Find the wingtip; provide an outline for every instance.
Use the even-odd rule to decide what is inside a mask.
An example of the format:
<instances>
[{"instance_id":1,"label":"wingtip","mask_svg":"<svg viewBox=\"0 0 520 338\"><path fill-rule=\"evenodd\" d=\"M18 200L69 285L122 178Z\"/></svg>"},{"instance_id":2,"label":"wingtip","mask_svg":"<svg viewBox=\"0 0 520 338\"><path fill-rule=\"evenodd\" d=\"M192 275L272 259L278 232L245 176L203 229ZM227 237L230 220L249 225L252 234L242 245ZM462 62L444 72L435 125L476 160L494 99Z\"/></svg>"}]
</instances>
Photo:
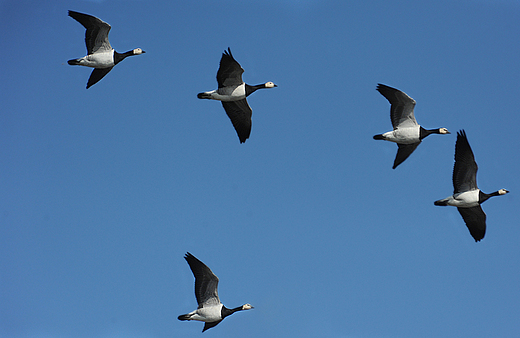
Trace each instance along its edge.
<instances>
[{"instance_id":1,"label":"wingtip","mask_svg":"<svg viewBox=\"0 0 520 338\"><path fill-rule=\"evenodd\" d=\"M74 17L82 14L82 13L76 11L70 10L68 10L68 16L73 17L71 18L78 20Z\"/></svg>"},{"instance_id":2,"label":"wingtip","mask_svg":"<svg viewBox=\"0 0 520 338\"><path fill-rule=\"evenodd\" d=\"M476 243L481 241L485 236L485 230L483 234L481 233L476 233L474 234L470 232L471 236L472 236Z\"/></svg>"},{"instance_id":3,"label":"wingtip","mask_svg":"<svg viewBox=\"0 0 520 338\"><path fill-rule=\"evenodd\" d=\"M380 83L378 83L376 87L377 92L378 91L381 91L382 88L390 88L390 87L384 84Z\"/></svg>"},{"instance_id":4,"label":"wingtip","mask_svg":"<svg viewBox=\"0 0 520 338\"><path fill-rule=\"evenodd\" d=\"M226 51L225 49L223 54L228 56L233 57L229 46L227 50Z\"/></svg>"},{"instance_id":5,"label":"wingtip","mask_svg":"<svg viewBox=\"0 0 520 338\"><path fill-rule=\"evenodd\" d=\"M394 161L392 169L396 169L400 164L404 162L404 160L398 162L397 159L395 160Z\"/></svg>"}]
</instances>

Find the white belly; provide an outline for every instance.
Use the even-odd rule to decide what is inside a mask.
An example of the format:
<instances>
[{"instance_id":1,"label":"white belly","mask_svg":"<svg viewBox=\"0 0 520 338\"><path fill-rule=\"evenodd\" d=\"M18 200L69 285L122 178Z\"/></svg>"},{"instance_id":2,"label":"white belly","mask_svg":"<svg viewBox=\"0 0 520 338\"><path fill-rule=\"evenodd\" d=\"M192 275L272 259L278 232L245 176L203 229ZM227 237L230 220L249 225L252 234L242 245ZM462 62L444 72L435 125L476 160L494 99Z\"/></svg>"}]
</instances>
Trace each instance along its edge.
<instances>
[{"instance_id":1,"label":"white belly","mask_svg":"<svg viewBox=\"0 0 520 338\"><path fill-rule=\"evenodd\" d=\"M222 101L237 101L246 98L245 85L244 83L235 88L236 89L231 90L227 88L222 88L214 91L208 92L207 93L211 95L211 99Z\"/></svg>"},{"instance_id":2,"label":"white belly","mask_svg":"<svg viewBox=\"0 0 520 338\"><path fill-rule=\"evenodd\" d=\"M97 68L108 68L114 66L114 50L106 52L88 55L84 57L79 60L80 64L79 65L88 67Z\"/></svg>"},{"instance_id":3,"label":"white belly","mask_svg":"<svg viewBox=\"0 0 520 338\"><path fill-rule=\"evenodd\" d=\"M478 200L479 202L479 190L477 189L478 190L474 190L461 193L453 195L453 198L448 201L448 205L465 208L474 207L479 205Z\"/></svg>"},{"instance_id":4,"label":"white belly","mask_svg":"<svg viewBox=\"0 0 520 338\"><path fill-rule=\"evenodd\" d=\"M404 144L411 144L415 143L420 142L419 126L415 126L410 128L401 128L382 134L385 140L397 143Z\"/></svg>"},{"instance_id":5,"label":"white belly","mask_svg":"<svg viewBox=\"0 0 520 338\"><path fill-rule=\"evenodd\" d=\"M194 311L196 313L189 319L194 320L206 322L212 322L217 321L222 319L221 316L221 311L223 304L218 304L220 305L207 307L200 308Z\"/></svg>"}]
</instances>

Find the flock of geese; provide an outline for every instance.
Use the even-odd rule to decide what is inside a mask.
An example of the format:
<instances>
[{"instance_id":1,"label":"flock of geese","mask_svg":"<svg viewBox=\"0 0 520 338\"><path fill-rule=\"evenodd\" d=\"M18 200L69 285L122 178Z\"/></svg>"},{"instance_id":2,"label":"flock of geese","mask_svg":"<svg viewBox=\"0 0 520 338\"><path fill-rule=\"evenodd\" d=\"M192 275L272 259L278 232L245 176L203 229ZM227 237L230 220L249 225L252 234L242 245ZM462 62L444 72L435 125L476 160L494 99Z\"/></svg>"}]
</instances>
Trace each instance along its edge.
<instances>
[{"instance_id":1,"label":"flock of geese","mask_svg":"<svg viewBox=\"0 0 520 338\"><path fill-rule=\"evenodd\" d=\"M486 215L480 205L491 197L506 194L510 191L503 189L488 194L483 192L477 187L476 176L478 167L464 130L460 130L457 134L455 149L455 162L453 172L454 193L448 197L434 202L438 206L456 206L476 243L484 237L486 228ZM259 89L277 87L273 82L256 85L249 85L243 82L242 77L243 69L233 56L229 48L222 55L217 75L218 89L197 94L198 99L209 99L221 101L222 105L233 125L242 144L250 137L252 110L245 98ZM423 140L431 134L451 134L446 128L426 129L418 124L414 115L415 100L402 91L379 83L377 89L391 104L390 114L393 130L373 136L374 139L394 142L399 146L392 168L394 169L407 159ZM69 10L69 15L85 27L85 41L88 54L82 58L69 60L68 64L94 68L87 83L87 89L99 81L110 72L112 68L127 57L146 53L142 49L138 48L122 53L116 52L109 43L108 36L111 26L107 23L93 16ZM195 294L198 305L196 310L178 317L180 321L193 320L205 322L203 332L217 325L226 317L235 312L254 308L248 303L232 309L226 308L220 301L218 294L218 277L204 263L188 252L185 258L195 278Z\"/></svg>"}]
</instances>

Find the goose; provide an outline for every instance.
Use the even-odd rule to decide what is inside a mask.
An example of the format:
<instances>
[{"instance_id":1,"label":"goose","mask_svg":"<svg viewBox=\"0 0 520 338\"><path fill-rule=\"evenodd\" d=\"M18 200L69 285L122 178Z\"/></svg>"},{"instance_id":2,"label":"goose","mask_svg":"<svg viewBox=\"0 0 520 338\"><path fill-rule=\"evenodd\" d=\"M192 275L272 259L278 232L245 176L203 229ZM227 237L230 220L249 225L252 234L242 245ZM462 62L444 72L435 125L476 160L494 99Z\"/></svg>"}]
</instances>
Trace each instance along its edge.
<instances>
[{"instance_id":1,"label":"goose","mask_svg":"<svg viewBox=\"0 0 520 338\"><path fill-rule=\"evenodd\" d=\"M81 58L68 60L68 65L76 65L90 67L94 68L87 83L87 89L99 81L112 70L114 66L129 56L138 55L145 53L140 47L123 53L119 53L114 50L109 43L108 36L111 26L107 23L93 16L69 10L68 15L80 23L86 28L85 39L87 50L87 55Z\"/></svg>"},{"instance_id":2,"label":"goose","mask_svg":"<svg viewBox=\"0 0 520 338\"><path fill-rule=\"evenodd\" d=\"M216 326L226 317L238 311L247 310L254 308L249 304L245 304L236 308L228 309L220 302L218 294L218 285L219 279L206 265L190 253L188 251L184 258L186 259L195 278L195 294L198 305L197 309L189 313L178 316L179 321L195 320L205 322L202 332Z\"/></svg>"},{"instance_id":3,"label":"goose","mask_svg":"<svg viewBox=\"0 0 520 338\"><path fill-rule=\"evenodd\" d=\"M217 74L218 89L200 93L196 96L200 99L209 99L221 101L223 106L235 129L241 143L243 143L249 138L252 124L252 110L245 98L259 89L278 87L273 82L269 82L262 84L252 86L243 82L242 77L244 70L238 62L234 58L229 47L228 50L223 52Z\"/></svg>"},{"instance_id":4,"label":"goose","mask_svg":"<svg viewBox=\"0 0 520 338\"><path fill-rule=\"evenodd\" d=\"M397 89L382 84L378 84L377 89L391 104L391 109L390 111L393 130L385 133L372 136L376 140L384 140L394 142L398 144L398 151L392 169L394 169L408 158L421 142L423 139L431 134L451 134L446 128L441 128L428 130L419 125L416 120L414 114L414 109L416 101L405 93Z\"/></svg>"},{"instance_id":5,"label":"goose","mask_svg":"<svg viewBox=\"0 0 520 338\"><path fill-rule=\"evenodd\" d=\"M462 130L457 133L457 139L455 149L455 161L452 180L453 178L454 194L446 198L435 201L433 205L442 206L455 206L463 218L470 233L477 243L484 237L486 229L486 215L480 205L491 197L504 195L510 192L504 188L489 194L483 192L477 187L476 178L478 167L474 159L474 155L467 139L466 132Z\"/></svg>"}]
</instances>

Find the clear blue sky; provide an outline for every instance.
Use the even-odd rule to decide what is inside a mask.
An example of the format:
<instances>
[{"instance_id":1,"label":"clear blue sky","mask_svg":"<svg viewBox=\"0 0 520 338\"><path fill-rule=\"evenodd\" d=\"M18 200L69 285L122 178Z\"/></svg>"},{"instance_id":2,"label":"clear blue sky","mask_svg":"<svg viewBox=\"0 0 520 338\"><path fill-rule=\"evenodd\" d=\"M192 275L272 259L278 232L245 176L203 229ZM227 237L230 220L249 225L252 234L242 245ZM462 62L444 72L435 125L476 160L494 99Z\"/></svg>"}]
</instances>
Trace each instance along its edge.
<instances>
[{"instance_id":1,"label":"clear blue sky","mask_svg":"<svg viewBox=\"0 0 520 338\"><path fill-rule=\"evenodd\" d=\"M43 1L5 0L0 2L0 103L0 337L158 338L168 337L516 337L520 331L519 140L519 42L520 2L511 0L483 1L145 1ZM491 199L482 206L488 217L486 238L475 244L455 207L435 207L432 203L453 193L451 178L456 130L465 129L479 166L478 185L485 193L505 188L512 193ZM248 100L254 112L251 138L241 145L219 101L197 100L196 93L214 89L220 55L228 46L245 70L243 79L251 85L273 80L279 87L254 93ZM396 171L391 169L397 145L372 139L373 135L391 130L388 101L375 90L378 82L401 89L416 100L416 119L426 128L448 127L451 136L430 135ZM110 43L120 53L140 46L147 54L126 59L91 89L84 89L91 69L68 66L66 60L85 56L84 28L66 14L70 10L92 14L111 24ZM250 302L256 309L235 314L202 335L203 323L178 321L176 316L196 309L191 270L182 257L187 250L207 264L220 278L219 297L228 308Z\"/></svg>"}]
</instances>

